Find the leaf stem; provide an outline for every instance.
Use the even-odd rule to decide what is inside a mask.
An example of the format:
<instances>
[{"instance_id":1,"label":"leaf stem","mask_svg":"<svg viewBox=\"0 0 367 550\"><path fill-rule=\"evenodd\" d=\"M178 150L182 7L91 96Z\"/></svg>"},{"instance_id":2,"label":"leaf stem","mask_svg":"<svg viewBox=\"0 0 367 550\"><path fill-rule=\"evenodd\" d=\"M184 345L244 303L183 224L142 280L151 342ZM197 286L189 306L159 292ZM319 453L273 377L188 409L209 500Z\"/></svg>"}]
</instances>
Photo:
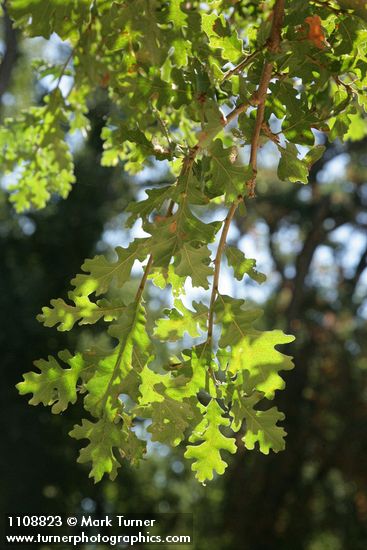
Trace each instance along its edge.
<instances>
[{"instance_id":1,"label":"leaf stem","mask_svg":"<svg viewBox=\"0 0 367 550\"><path fill-rule=\"evenodd\" d=\"M77 48L80 44L81 38L90 30L95 18L91 9L91 16L90 20L85 28L80 34L79 38L76 43L72 46L70 51L62 67L56 84L55 89L58 89L60 85L62 79L65 74L66 71L68 66L74 55ZM94 3L93 1L92 8L94 7Z\"/></svg>"},{"instance_id":2,"label":"leaf stem","mask_svg":"<svg viewBox=\"0 0 367 550\"><path fill-rule=\"evenodd\" d=\"M223 225L221 236L219 242L214 264L215 266L212 289L209 309L208 318L207 343L211 341L213 332L214 314L214 306L218 291L219 280L222 256L226 243L227 237L231 222L237 209L239 203L244 199L240 195L232 204L228 212Z\"/></svg>"},{"instance_id":3,"label":"leaf stem","mask_svg":"<svg viewBox=\"0 0 367 550\"><path fill-rule=\"evenodd\" d=\"M145 267L142 278L139 285L137 292L135 296L135 300L136 302L140 302L145 286L148 277L152 266L153 264L153 255L151 254L148 259L148 261Z\"/></svg>"}]
</instances>

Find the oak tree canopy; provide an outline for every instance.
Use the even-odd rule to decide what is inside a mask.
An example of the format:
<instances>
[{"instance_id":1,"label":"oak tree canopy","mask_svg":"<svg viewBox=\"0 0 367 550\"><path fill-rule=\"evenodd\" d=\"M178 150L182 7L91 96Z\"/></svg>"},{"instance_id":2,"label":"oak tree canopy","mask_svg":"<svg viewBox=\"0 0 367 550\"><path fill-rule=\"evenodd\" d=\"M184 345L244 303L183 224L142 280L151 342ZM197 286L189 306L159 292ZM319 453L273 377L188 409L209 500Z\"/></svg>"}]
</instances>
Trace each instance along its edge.
<instances>
[{"instance_id":1,"label":"oak tree canopy","mask_svg":"<svg viewBox=\"0 0 367 550\"><path fill-rule=\"evenodd\" d=\"M89 132L88 110L96 93L103 91L109 102L109 114L102 132L104 148L101 164L120 168L133 176L161 160L169 171L165 185L147 188L146 197L129 205L127 227L140 226L144 232L126 247L116 247L114 259L100 255L84 261L80 272L72 279L68 299L56 298L37 317L45 326L70 331L74 325L105 324L108 344L73 353L63 349L57 356L35 361L36 371L25 374L18 386L20 394L32 394L30 403L51 406L52 413L61 413L79 399L84 403L85 415L69 434L83 443L78 461L92 464L90 474L97 482L107 473L113 480L123 459L135 464L145 456L146 442L138 429L146 418L151 440L174 446L182 444L198 480L203 483L226 470L226 457L241 445L265 453L282 451L285 446L284 414L271 404L276 392L285 388L281 372L293 368L292 359L277 349L279 345L292 343L294 337L272 326L267 331L258 329L261 311L242 299L222 293L220 284L221 268L226 262L236 280L264 282L265 275L256 270L256 261L226 242L234 216L245 216L248 202L256 199L256 185L263 147L271 146L279 155L277 177L291 185L307 184L310 167L322 156L326 140L358 139L367 109L367 19L363 1L285 0L258 2L227 0L192 1L128 0L9 0L7 9L16 26L28 37L59 37L70 48L63 62L53 65L41 58L33 66L38 79L51 78L52 84L41 105L34 105L0 127L0 147L3 170L8 174L10 198L17 212L43 208L54 195L66 198L75 181L71 135L82 136ZM170 306L152 323L149 286L158 287ZM157 347L163 344L169 352L173 342L179 351L164 364L157 364ZM187 281L202 289L203 300L187 305ZM126 291L136 264L143 268L133 296Z\"/></svg>"}]
</instances>

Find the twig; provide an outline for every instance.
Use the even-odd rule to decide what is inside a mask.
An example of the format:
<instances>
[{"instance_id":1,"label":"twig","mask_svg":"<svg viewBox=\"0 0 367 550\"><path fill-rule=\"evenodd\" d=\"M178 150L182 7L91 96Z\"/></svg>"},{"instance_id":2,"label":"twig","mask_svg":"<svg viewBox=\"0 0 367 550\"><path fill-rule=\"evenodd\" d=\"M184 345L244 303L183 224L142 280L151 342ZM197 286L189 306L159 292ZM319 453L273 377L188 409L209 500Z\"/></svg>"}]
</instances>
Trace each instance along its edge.
<instances>
[{"instance_id":1,"label":"twig","mask_svg":"<svg viewBox=\"0 0 367 550\"><path fill-rule=\"evenodd\" d=\"M255 187L257 172L257 155L261 130L264 121L265 105L268 87L271 79L274 65L273 61L266 61L264 64L259 86L253 100L258 105L255 125L251 141L250 164L253 174L249 181L247 182L249 198L255 198ZM272 54L278 52L281 40L281 29L283 24L285 0L277 0L274 7L272 26L270 36L267 47L268 51Z\"/></svg>"},{"instance_id":2,"label":"twig","mask_svg":"<svg viewBox=\"0 0 367 550\"><path fill-rule=\"evenodd\" d=\"M254 195L254 187L256 178L257 166L257 151L259 144L259 139L264 120L265 103L268 86L272 75L273 67L273 62L266 61L264 65L259 86L250 103L255 103L258 105L257 110L257 117L251 143L250 164L253 170L253 175L251 179L248 183L250 197ZM243 200L243 196L239 195L230 208L225 219L216 255L212 290L208 314L207 335L207 342L211 343L213 333L214 315L214 308L218 292L218 288L222 256L231 222L234 216L238 206ZM281 30L284 17L284 10L285 0L277 0L274 7L272 25L267 48L270 53L275 53L279 49L281 38ZM240 113L247 109L248 105L242 105L231 112L227 119L227 123Z\"/></svg>"},{"instance_id":3,"label":"twig","mask_svg":"<svg viewBox=\"0 0 367 550\"><path fill-rule=\"evenodd\" d=\"M250 107L251 103L251 101L246 102L248 103L244 103L239 106L231 111L226 117L226 121L225 125L229 124L232 120L233 120L240 114L245 111Z\"/></svg>"},{"instance_id":4,"label":"twig","mask_svg":"<svg viewBox=\"0 0 367 550\"><path fill-rule=\"evenodd\" d=\"M74 54L76 49L76 44L70 51L62 67L58 78L56 84L55 89L58 89L60 85L62 79L65 74L67 68Z\"/></svg>"},{"instance_id":5,"label":"twig","mask_svg":"<svg viewBox=\"0 0 367 550\"><path fill-rule=\"evenodd\" d=\"M172 143L167 126L166 122L161 118L159 112L154 105L150 101L150 105L153 111L157 118L159 125L160 125L164 135L165 135L168 145L169 150L171 151L172 149Z\"/></svg>"},{"instance_id":6,"label":"twig","mask_svg":"<svg viewBox=\"0 0 367 550\"><path fill-rule=\"evenodd\" d=\"M181 172L179 176L180 177L185 174L189 169L190 171L197 155L203 148L200 139L194 147L190 148L188 155L184 158ZM136 295L136 300L140 300L142 296L149 273L153 264L153 258L151 254L145 268L142 279L138 288L138 291ZM249 103L246 103L239 106L232 110L228 115L224 123L223 127L230 123L233 120L241 113L245 111L249 107ZM168 217L172 215L175 202L171 200L167 210L166 217Z\"/></svg>"},{"instance_id":7,"label":"twig","mask_svg":"<svg viewBox=\"0 0 367 550\"><path fill-rule=\"evenodd\" d=\"M229 113L224 122L223 127L228 124L241 113L247 110L252 103L256 103L258 107L256 124L251 146L251 152L253 159L251 165L256 172L256 159L255 150L258 146L259 137L264 116L265 102L268 85L270 81L273 68L273 62L265 62L259 87L252 100L235 108ZM225 245L230 225L239 204L243 200L243 196L239 195L235 201L231 205L224 223L215 260L215 266L212 291L208 317L208 329L207 342L211 341L213 329L214 313L214 305L218 290L221 260ZM281 38L281 31L284 15L284 6L285 0L277 0L274 9L272 26L267 48L269 52L273 53L277 51L279 47ZM182 169L179 177L191 170L196 157L203 147L205 137L190 149L188 154L184 159ZM153 257L151 254L144 271L136 296L136 301L140 301L151 269L153 264ZM166 216L172 215L174 204L171 200Z\"/></svg>"},{"instance_id":8,"label":"twig","mask_svg":"<svg viewBox=\"0 0 367 550\"><path fill-rule=\"evenodd\" d=\"M212 338L213 331L214 311L214 306L218 291L221 261L223 252L226 244L226 241L231 222L237 209L239 203L244 199L241 195L232 204L228 212L225 220L223 226L214 264L215 266L212 289L209 309L208 320L207 341L210 342Z\"/></svg>"},{"instance_id":9,"label":"twig","mask_svg":"<svg viewBox=\"0 0 367 550\"><path fill-rule=\"evenodd\" d=\"M92 13L90 20L84 30L82 31L78 40L70 50L70 51L63 65L62 65L60 73L56 83L55 89L58 89L60 85L62 79L70 62L74 55L76 50L80 43L82 36L88 32L91 28L92 25L94 21L94 17Z\"/></svg>"},{"instance_id":10,"label":"twig","mask_svg":"<svg viewBox=\"0 0 367 550\"><path fill-rule=\"evenodd\" d=\"M273 133L270 128L267 122L263 122L261 129L268 138L276 144L278 145L279 144L279 140L278 133Z\"/></svg>"},{"instance_id":11,"label":"twig","mask_svg":"<svg viewBox=\"0 0 367 550\"><path fill-rule=\"evenodd\" d=\"M256 50L250 54L244 59L236 66L232 69L226 72L222 78L222 82L223 82L228 79L234 75L239 73L250 63L258 56L261 51L262 50Z\"/></svg>"}]
</instances>

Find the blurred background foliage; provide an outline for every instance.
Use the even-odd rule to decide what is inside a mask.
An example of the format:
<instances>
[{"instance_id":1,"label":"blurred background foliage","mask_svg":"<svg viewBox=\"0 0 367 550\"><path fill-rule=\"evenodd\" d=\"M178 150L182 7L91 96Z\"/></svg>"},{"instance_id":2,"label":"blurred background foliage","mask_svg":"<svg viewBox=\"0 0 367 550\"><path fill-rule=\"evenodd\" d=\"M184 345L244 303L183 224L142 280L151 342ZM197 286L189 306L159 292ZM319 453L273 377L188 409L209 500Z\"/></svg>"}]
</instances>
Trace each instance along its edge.
<instances>
[{"instance_id":1,"label":"blurred background foliage","mask_svg":"<svg viewBox=\"0 0 367 550\"><path fill-rule=\"evenodd\" d=\"M77 406L62 415L51 416L47 409L29 407L26 398L20 398L14 386L36 358L57 352L61 347L87 346L90 336L99 337L96 328L61 334L44 328L34 319L44 305L57 296L66 296L70 281L85 258L126 242L123 211L128 201L153 181L156 186L165 175L153 168L134 179L124 176L123 170L102 168L99 163L102 147L100 132L106 110L106 99L101 91L90 106L91 135L86 139L81 137L72 144L75 153L77 183L66 202L56 199L44 210L17 216L7 200L6 181L3 177L0 199L1 405L0 501L1 513L150 512L194 512L196 550L216 548L226 550L365 550L367 543L367 476L366 465L367 437L367 332L366 328L367 246L367 141L364 128L354 129L356 141L328 143L325 157L314 165L309 187L280 183L275 176L273 150L264 149L257 201L249 202L247 218L238 218L231 236L251 256L257 257L259 269L271 274L267 283L260 288L251 283L237 291L265 304L264 326L279 327L297 334L297 341L287 349L295 357L296 369L284 374L288 388L276 400L286 415L287 451L266 456L244 450L231 460L227 474L205 487L198 484L182 460L182 448L173 452L161 445L151 445L148 459L135 471L125 464L115 483L105 480L95 487L88 478L86 468L76 464L77 443L66 436L78 417ZM31 61L45 47L48 55L62 55L62 44L36 39L22 41L13 29L5 13L1 23L0 56L0 117L10 116L34 101L41 103L48 81L34 82Z\"/></svg>"}]
</instances>

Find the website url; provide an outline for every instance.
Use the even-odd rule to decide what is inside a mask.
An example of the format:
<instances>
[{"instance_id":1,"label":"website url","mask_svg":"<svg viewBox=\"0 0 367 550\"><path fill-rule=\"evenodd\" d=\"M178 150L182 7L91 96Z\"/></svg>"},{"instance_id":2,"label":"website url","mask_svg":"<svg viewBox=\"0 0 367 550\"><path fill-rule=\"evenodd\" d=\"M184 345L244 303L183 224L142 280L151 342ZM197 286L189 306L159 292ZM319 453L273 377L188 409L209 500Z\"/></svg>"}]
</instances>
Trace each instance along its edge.
<instances>
[{"instance_id":1,"label":"website url","mask_svg":"<svg viewBox=\"0 0 367 550\"><path fill-rule=\"evenodd\" d=\"M68 544L74 546L81 544L107 544L111 546L115 546L119 544L127 544L131 545L143 543L160 544L192 544L190 535L168 535L164 537L157 535L151 535L140 533L136 535L104 535L100 534L92 535L88 535L82 532L78 535L45 535L40 533L33 535L6 535L6 544L63 544Z\"/></svg>"}]
</instances>

